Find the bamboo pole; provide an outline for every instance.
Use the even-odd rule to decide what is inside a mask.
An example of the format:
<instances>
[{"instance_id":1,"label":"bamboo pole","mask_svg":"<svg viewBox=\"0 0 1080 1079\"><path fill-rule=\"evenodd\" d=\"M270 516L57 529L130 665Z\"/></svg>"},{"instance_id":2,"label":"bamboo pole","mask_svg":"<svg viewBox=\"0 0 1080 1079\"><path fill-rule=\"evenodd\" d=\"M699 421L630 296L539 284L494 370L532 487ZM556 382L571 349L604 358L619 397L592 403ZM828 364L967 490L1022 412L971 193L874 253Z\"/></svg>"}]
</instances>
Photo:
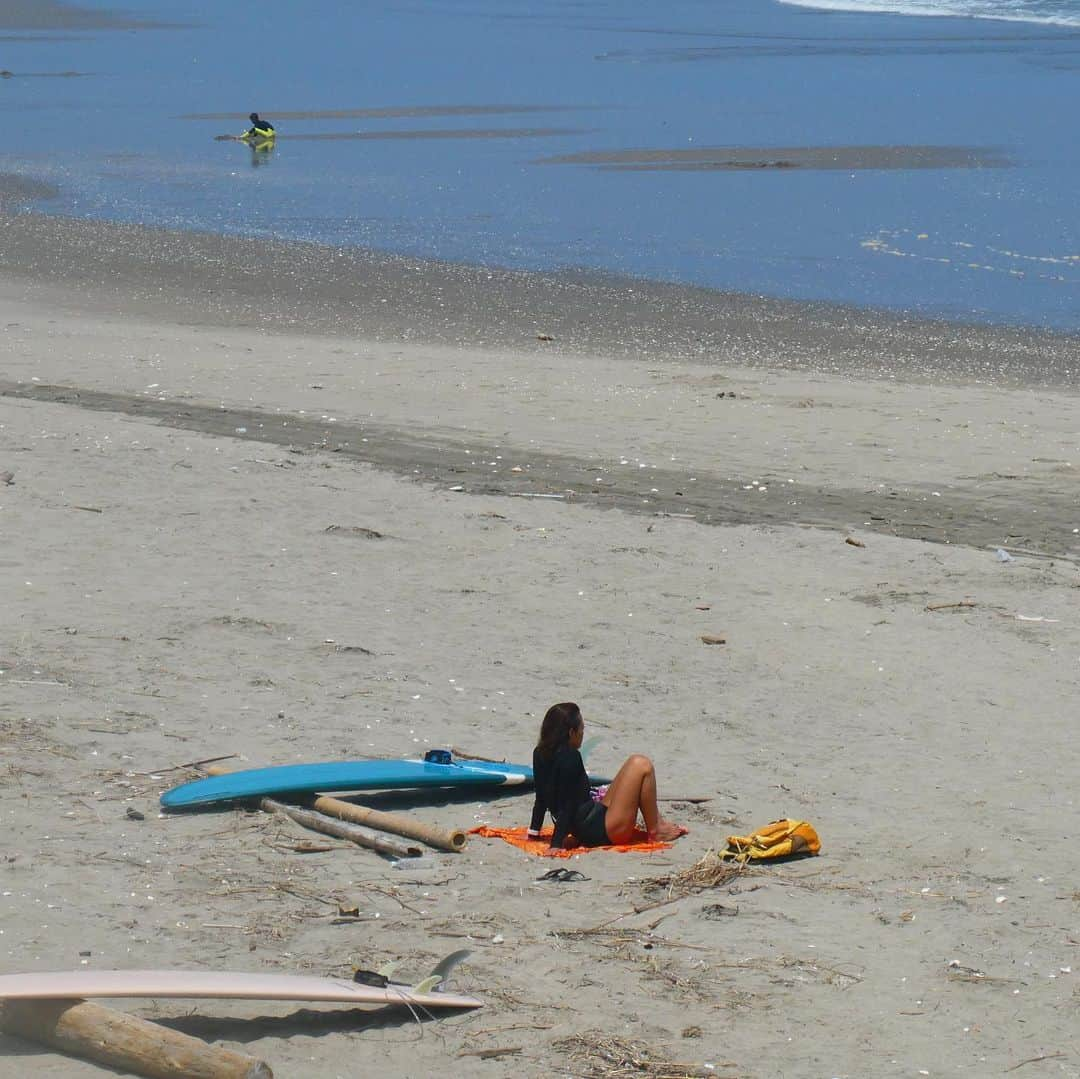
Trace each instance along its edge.
<instances>
[{"instance_id":1,"label":"bamboo pole","mask_svg":"<svg viewBox=\"0 0 1080 1079\"><path fill-rule=\"evenodd\" d=\"M413 820L400 814L388 813L324 795L315 797L313 807L323 813L386 832L417 840L433 848L453 852L460 852L466 844L466 834L462 829L445 830Z\"/></svg>"},{"instance_id":2,"label":"bamboo pole","mask_svg":"<svg viewBox=\"0 0 1080 1079\"><path fill-rule=\"evenodd\" d=\"M305 827L351 841L376 852L397 858L410 858L418 856L423 852L416 846L407 846L374 834L353 824L340 821L315 811L285 804L264 796L260 801L260 808L269 812L281 813Z\"/></svg>"},{"instance_id":3,"label":"bamboo pole","mask_svg":"<svg viewBox=\"0 0 1080 1079\"><path fill-rule=\"evenodd\" d=\"M412 819L400 814L388 813L325 795L316 795L311 807L320 812L352 823L365 825L373 829L420 841L433 848L456 853L465 848L467 838L463 829L443 830ZM226 775L233 770L216 764L203 769L207 775Z\"/></svg>"},{"instance_id":4,"label":"bamboo pole","mask_svg":"<svg viewBox=\"0 0 1080 1079\"><path fill-rule=\"evenodd\" d=\"M125 1072L157 1079L272 1079L274 1073L266 1063L220 1046L216 1046L141 1018L76 999L22 999L0 1002L0 1027L5 1033Z\"/></svg>"}]
</instances>

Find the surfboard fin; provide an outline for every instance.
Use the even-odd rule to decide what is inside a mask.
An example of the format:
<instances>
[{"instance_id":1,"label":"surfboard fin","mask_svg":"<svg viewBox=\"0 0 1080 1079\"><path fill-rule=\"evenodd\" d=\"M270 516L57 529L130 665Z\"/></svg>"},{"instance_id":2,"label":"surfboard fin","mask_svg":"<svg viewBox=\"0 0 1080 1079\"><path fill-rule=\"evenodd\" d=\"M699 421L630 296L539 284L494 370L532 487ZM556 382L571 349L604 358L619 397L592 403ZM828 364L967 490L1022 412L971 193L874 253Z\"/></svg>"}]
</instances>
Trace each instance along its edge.
<instances>
[{"instance_id":1,"label":"surfboard fin","mask_svg":"<svg viewBox=\"0 0 1080 1079\"><path fill-rule=\"evenodd\" d=\"M392 986L418 993L428 993L436 989L445 981L456 966L472 953L468 950L458 950L441 959L427 976L417 983L413 985L391 979L392 972L399 964L399 960L392 960L375 971L360 969L354 970L353 981L365 985L382 988Z\"/></svg>"},{"instance_id":2,"label":"surfboard fin","mask_svg":"<svg viewBox=\"0 0 1080 1079\"><path fill-rule=\"evenodd\" d=\"M446 980L457 965L471 955L471 950L459 950L445 956L432 970L429 975L416 985L412 987L416 992L430 992L438 987Z\"/></svg>"}]
</instances>

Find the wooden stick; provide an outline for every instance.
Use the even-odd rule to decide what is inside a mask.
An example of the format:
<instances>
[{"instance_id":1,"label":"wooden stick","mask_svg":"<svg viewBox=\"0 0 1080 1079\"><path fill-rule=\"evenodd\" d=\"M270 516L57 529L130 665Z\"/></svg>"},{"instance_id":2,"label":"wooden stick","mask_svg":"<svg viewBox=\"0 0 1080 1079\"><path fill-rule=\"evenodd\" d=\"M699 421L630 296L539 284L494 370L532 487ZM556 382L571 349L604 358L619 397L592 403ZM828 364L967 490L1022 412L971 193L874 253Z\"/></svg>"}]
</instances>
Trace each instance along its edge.
<instances>
[{"instance_id":1,"label":"wooden stick","mask_svg":"<svg viewBox=\"0 0 1080 1079\"><path fill-rule=\"evenodd\" d=\"M157 1079L272 1079L273 1073L267 1063L133 1016L80 1000L22 999L0 1003L0 1028L5 1032L121 1071Z\"/></svg>"},{"instance_id":2,"label":"wooden stick","mask_svg":"<svg viewBox=\"0 0 1080 1079\"><path fill-rule=\"evenodd\" d=\"M365 825L373 829L420 841L433 848L453 852L460 852L467 843L466 833L461 829L445 830L416 821L402 815L387 813L324 795L318 795L310 805L318 812L356 824ZM231 769L215 765L201 769L208 775L227 775Z\"/></svg>"},{"instance_id":3,"label":"wooden stick","mask_svg":"<svg viewBox=\"0 0 1080 1079\"><path fill-rule=\"evenodd\" d=\"M958 602L952 603L928 605L924 609L928 611L936 611L949 609L970 608L976 608L977 602L970 600L963 600Z\"/></svg>"},{"instance_id":4,"label":"wooden stick","mask_svg":"<svg viewBox=\"0 0 1080 1079\"><path fill-rule=\"evenodd\" d=\"M225 760L237 758L238 754L229 754L216 757L169 766L164 768L134 773L138 775L155 775L184 769L195 768L210 772L204 766Z\"/></svg>"},{"instance_id":5,"label":"wooden stick","mask_svg":"<svg viewBox=\"0 0 1080 1079\"><path fill-rule=\"evenodd\" d=\"M503 764L507 763L505 758L497 759L478 755L467 752L454 745L451 749L452 756L456 759L470 760L491 763Z\"/></svg>"},{"instance_id":6,"label":"wooden stick","mask_svg":"<svg viewBox=\"0 0 1080 1079\"><path fill-rule=\"evenodd\" d=\"M379 853L398 858L409 858L419 856L422 852L418 846L406 846L374 834L353 824L342 822L315 811L285 804L270 798L262 798L259 804L264 811L281 813L307 828L348 840Z\"/></svg>"}]
</instances>

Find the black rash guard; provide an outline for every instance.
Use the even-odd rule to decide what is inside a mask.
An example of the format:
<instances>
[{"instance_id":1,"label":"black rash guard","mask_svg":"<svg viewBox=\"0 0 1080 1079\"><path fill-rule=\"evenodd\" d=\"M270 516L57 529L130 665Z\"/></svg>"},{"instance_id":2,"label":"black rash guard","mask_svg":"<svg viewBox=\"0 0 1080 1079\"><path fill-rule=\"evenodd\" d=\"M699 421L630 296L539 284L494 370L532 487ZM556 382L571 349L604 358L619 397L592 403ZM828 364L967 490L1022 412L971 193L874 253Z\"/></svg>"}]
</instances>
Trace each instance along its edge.
<instances>
[{"instance_id":1,"label":"black rash guard","mask_svg":"<svg viewBox=\"0 0 1080 1079\"><path fill-rule=\"evenodd\" d=\"M539 832L543 825L546 813L550 811L554 821L554 831L551 841L551 847L562 847L567 835L574 831L574 826L593 805L588 776L579 751L567 745L559 749L550 760L543 757L537 748L533 752L533 766L536 792L530 827L531 832Z\"/></svg>"}]
</instances>

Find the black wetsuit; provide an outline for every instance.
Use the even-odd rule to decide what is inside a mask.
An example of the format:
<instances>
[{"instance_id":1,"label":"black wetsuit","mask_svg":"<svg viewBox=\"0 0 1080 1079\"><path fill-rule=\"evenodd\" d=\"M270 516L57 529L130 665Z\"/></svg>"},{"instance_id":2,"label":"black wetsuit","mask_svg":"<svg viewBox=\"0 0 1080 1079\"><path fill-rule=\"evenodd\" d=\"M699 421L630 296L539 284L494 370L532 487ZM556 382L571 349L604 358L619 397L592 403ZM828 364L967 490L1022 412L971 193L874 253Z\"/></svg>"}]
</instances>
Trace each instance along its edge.
<instances>
[{"instance_id":1,"label":"black wetsuit","mask_svg":"<svg viewBox=\"0 0 1080 1079\"><path fill-rule=\"evenodd\" d=\"M550 760L544 758L538 749L534 750L533 761L536 794L529 831L538 833L543 825L546 813L550 811L555 822L551 847L563 847L567 834L573 834L582 845L589 846L605 845L609 842L605 828L606 807L592 799L588 777L579 751L567 745L558 750Z\"/></svg>"}]
</instances>

